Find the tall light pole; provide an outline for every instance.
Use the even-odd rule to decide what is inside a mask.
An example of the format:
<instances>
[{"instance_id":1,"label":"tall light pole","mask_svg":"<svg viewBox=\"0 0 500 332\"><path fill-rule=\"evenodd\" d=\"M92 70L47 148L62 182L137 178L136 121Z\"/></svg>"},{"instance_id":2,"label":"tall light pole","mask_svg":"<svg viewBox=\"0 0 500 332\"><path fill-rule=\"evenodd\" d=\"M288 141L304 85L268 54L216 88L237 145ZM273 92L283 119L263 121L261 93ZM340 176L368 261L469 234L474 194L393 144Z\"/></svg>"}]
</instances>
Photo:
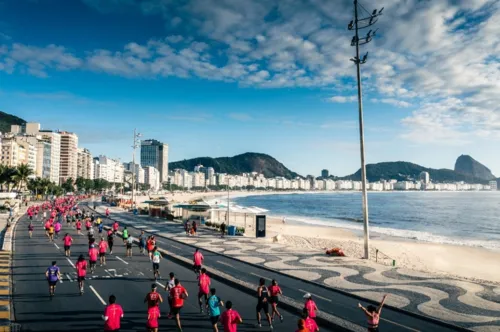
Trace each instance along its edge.
<instances>
[{"instance_id":1,"label":"tall light pole","mask_svg":"<svg viewBox=\"0 0 500 332\"><path fill-rule=\"evenodd\" d=\"M230 195L229 188L229 177L227 177L227 226L229 226L229 220L230 208L229 204L230 198L229 193Z\"/></svg>"},{"instance_id":2,"label":"tall light pole","mask_svg":"<svg viewBox=\"0 0 500 332\"><path fill-rule=\"evenodd\" d=\"M378 21L378 17L382 14L383 8L378 11L374 9L371 14L356 0L354 0L354 20L349 23L348 28L350 30L355 30L355 35L351 41L351 46L355 46L356 52L356 57L349 59L356 64L357 76L358 100L359 123L360 145L361 167L362 192L363 202L364 239L364 258L369 260L369 224L368 201L367 192L366 169L365 159L364 136L363 105L362 104L362 87L360 69L360 65L366 63L368 54L367 52L361 60L359 53L359 46L370 42L377 31L369 30L366 37L360 38L358 33L360 29L366 28L372 26ZM366 16L362 18L358 18L358 10L366 12Z\"/></svg>"},{"instance_id":3,"label":"tall light pole","mask_svg":"<svg viewBox=\"0 0 500 332\"><path fill-rule=\"evenodd\" d=\"M133 147L132 170L133 175L132 178L132 207L134 207L135 203L135 176L136 178L135 169L135 152L137 147L138 149L139 137L141 137L141 134L136 132L136 129L134 128L133 144L132 149Z\"/></svg>"}]
</instances>

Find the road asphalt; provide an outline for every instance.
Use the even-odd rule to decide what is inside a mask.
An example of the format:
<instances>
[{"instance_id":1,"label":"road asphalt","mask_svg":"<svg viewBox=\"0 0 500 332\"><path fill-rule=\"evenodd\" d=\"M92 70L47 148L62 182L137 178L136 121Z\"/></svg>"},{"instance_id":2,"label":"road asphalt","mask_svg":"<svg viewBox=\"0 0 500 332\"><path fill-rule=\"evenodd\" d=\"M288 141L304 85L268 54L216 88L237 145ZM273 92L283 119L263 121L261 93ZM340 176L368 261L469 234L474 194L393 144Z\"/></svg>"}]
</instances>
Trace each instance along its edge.
<instances>
[{"instance_id":1,"label":"road asphalt","mask_svg":"<svg viewBox=\"0 0 500 332\"><path fill-rule=\"evenodd\" d=\"M101 318L107 298L113 293L117 298L117 302L122 305L125 313L121 331L145 331L147 309L143 299L150 289L153 282L152 265L146 256L139 255L137 247L134 247L134 257L125 258L125 249L121 239L115 239L115 246L112 255L107 255L107 266L99 267L93 275L89 275L85 284L85 293L80 297L77 285L74 264L79 254L86 254L88 249L87 236L76 235L76 230L64 225L61 234L68 232L74 239L71 259L67 259L64 254L62 236L53 242L49 242L43 231L41 222L37 222L33 238L29 240L27 228L27 218L23 217L17 225L14 237L13 278L13 307L16 323L21 325L22 331L69 331L76 332L103 331L103 323ZM185 304L182 313L183 330L187 332L204 331L211 331L210 323L206 314L200 314L197 298L198 287L195 274L189 269L173 262L167 257L160 265L160 273L166 278L169 272L174 272L190 295ZM216 288L218 296L224 301L231 300L235 308L242 316L244 323L238 327L238 331L269 331L267 323L263 322L263 328L254 327L256 323L255 312L256 298L242 291L213 280L211 286ZM58 284L54 298L49 298L47 282L44 273L54 259L63 274L62 281ZM297 314L281 310L285 320L283 324L276 320L274 331L296 331ZM165 301L161 306L160 331L176 331L175 322L166 318L168 308L165 291L159 290ZM180 249L168 246L166 250L172 250L192 256L191 248L187 247ZM220 264L217 267L232 273L234 268ZM213 264L219 259L206 254L207 259ZM165 279L159 279L159 285L165 285ZM252 276L251 280L255 282L258 277ZM334 331L330 329L322 328L322 331Z\"/></svg>"}]
</instances>

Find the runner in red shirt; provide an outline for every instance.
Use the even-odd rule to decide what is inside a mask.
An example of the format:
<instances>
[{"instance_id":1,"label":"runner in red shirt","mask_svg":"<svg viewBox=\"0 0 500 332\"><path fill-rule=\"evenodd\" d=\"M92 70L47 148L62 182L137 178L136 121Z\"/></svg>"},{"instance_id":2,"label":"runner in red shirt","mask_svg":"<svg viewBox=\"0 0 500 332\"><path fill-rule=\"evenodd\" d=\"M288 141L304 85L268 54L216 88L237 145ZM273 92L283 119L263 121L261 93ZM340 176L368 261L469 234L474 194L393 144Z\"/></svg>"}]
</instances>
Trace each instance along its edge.
<instances>
[{"instance_id":1,"label":"runner in red shirt","mask_svg":"<svg viewBox=\"0 0 500 332\"><path fill-rule=\"evenodd\" d=\"M204 296L204 301L206 309L208 306L208 296L210 288L211 282L210 278L206 273L206 269L202 267L201 272L201 273L198 278L199 290L198 294L198 298L200 309L200 313L203 313L203 309L202 305L203 303L202 299Z\"/></svg>"},{"instance_id":2,"label":"runner in red shirt","mask_svg":"<svg viewBox=\"0 0 500 332\"><path fill-rule=\"evenodd\" d=\"M70 233L66 233L66 234L63 239L64 243L65 256L68 257L70 257L71 251L71 245L73 241L72 237L68 234Z\"/></svg>"},{"instance_id":3,"label":"runner in red shirt","mask_svg":"<svg viewBox=\"0 0 500 332\"><path fill-rule=\"evenodd\" d=\"M242 323L243 321L241 317L238 312L232 309L232 302L227 300L226 305L226 310L221 316L221 322L223 326L224 330L224 332L237 332L237 325Z\"/></svg>"},{"instance_id":4,"label":"runner in red shirt","mask_svg":"<svg viewBox=\"0 0 500 332\"><path fill-rule=\"evenodd\" d=\"M161 295L157 292L157 288L156 284L152 284L151 288L151 292L149 292L146 296L143 302L148 304L148 308L154 307L158 307L163 301L163 299Z\"/></svg>"},{"instance_id":5,"label":"runner in red shirt","mask_svg":"<svg viewBox=\"0 0 500 332\"><path fill-rule=\"evenodd\" d=\"M194 263L193 269L194 269L195 274L199 275L204 258L202 253L200 252L198 248L196 248L193 259Z\"/></svg>"},{"instance_id":6,"label":"runner in red shirt","mask_svg":"<svg viewBox=\"0 0 500 332\"><path fill-rule=\"evenodd\" d=\"M182 331L180 320L180 312L183 306L185 297L188 297L188 293L186 289L181 285L179 280L175 279L174 283L175 285L170 291L170 295L172 299L172 314L175 316L177 328L181 331Z\"/></svg>"},{"instance_id":7,"label":"runner in red shirt","mask_svg":"<svg viewBox=\"0 0 500 332\"><path fill-rule=\"evenodd\" d=\"M319 330L319 328L317 324L314 319L310 318L309 315L308 310L304 308L303 310L302 317L302 318L305 322L305 328L306 328L311 332L318 332Z\"/></svg>"},{"instance_id":8,"label":"runner in red shirt","mask_svg":"<svg viewBox=\"0 0 500 332\"><path fill-rule=\"evenodd\" d=\"M309 317L314 319L315 317L316 319L316 312L318 309L315 303L312 298L311 294L308 293L304 295L304 297L306 300L304 307L304 308L308 310Z\"/></svg>"},{"instance_id":9,"label":"runner in red shirt","mask_svg":"<svg viewBox=\"0 0 500 332\"><path fill-rule=\"evenodd\" d=\"M121 318L125 317L122 307L116 303L116 298L113 294L109 298L109 305L105 309L104 313L102 317L105 322L104 327L104 331L119 331L121 326Z\"/></svg>"},{"instance_id":10,"label":"runner in red shirt","mask_svg":"<svg viewBox=\"0 0 500 332\"><path fill-rule=\"evenodd\" d=\"M103 237L102 236L99 245L99 250L100 266L106 265L106 252L108 247L108 243L105 241Z\"/></svg>"},{"instance_id":11,"label":"runner in red shirt","mask_svg":"<svg viewBox=\"0 0 500 332\"><path fill-rule=\"evenodd\" d=\"M277 281L273 279L272 282L271 286L268 287L270 298L270 302L272 306L272 319L274 322L274 318L276 314L280 319L282 323L283 321L283 316L278 312L277 307L279 300L279 295L282 295L282 291L280 287L278 286Z\"/></svg>"},{"instance_id":12,"label":"runner in red shirt","mask_svg":"<svg viewBox=\"0 0 500 332\"><path fill-rule=\"evenodd\" d=\"M92 274L94 273L96 264L98 257L98 249L94 246L92 246L89 250L88 254L89 256L89 260L90 270Z\"/></svg>"},{"instance_id":13,"label":"runner in red shirt","mask_svg":"<svg viewBox=\"0 0 500 332\"><path fill-rule=\"evenodd\" d=\"M76 224L77 234L82 235L81 233L81 229L82 225L80 220L77 220Z\"/></svg>"},{"instance_id":14,"label":"runner in red shirt","mask_svg":"<svg viewBox=\"0 0 500 332\"><path fill-rule=\"evenodd\" d=\"M148 317L147 326L148 332L158 332L159 325L158 318L161 317L160 312L160 310L158 306L154 306L156 307L150 307L148 310Z\"/></svg>"},{"instance_id":15,"label":"runner in red shirt","mask_svg":"<svg viewBox=\"0 0 500 332\"><path fill-rule=\"evenodd\" d=\"M83 255L80 255L76 264L77 275L78 285L80 291L80 295L82 295L84 291L84 281L86 276L87 264L87 263Z\"/></svg>"},{"instance_id":16,"label":"runner in red shirt","mask_svg":"<svg viewBox=\"0 0 500 332\"><path fill-rule=\"evenodd\" d=\"M117 221L115 221L112 226L113 228L113 232L116 233L119 229L119 225Z\"/></svg>"}]
</instances>

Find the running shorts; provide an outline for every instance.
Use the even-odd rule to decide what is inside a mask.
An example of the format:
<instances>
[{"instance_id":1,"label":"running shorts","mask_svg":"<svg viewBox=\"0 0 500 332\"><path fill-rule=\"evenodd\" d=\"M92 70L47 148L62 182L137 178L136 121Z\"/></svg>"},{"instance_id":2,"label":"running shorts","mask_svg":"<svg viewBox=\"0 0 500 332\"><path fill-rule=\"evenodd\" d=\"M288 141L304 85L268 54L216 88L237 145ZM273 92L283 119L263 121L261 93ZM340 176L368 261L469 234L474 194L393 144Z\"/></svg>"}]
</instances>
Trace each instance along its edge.
<instances>
[{"instance_id":1,"label":"running shorts","mask_svg":"<svg viewBox=\"0 0 500 332\"><path fill-rule=\"evenodd\" d=\"M55 286L57 284L58 280L54 281L50 281L50 279L48 282L50 286Z\"/></svg>"},{"instance_id":2,"label":"running shorts","mask_svg":"<svg viewBox=\"0 0 500 332\"><path fill-rule=\"evenodd\" d=\"M269 312L269 307L268 302L258 302L257 306L256 307L256 311L259 312L262 310L263 310L265 314L268 314Z\"/></svg>"},{"instance_id":3,"label":"running shorts","mask_svg":"<svg viewBox=\"0 0 500 332\"><path fill-rule=\"evenodd\" d=\"M66 251L70 250L70 246L66 246L65 244L64 249Z\"/></svg>"},{"instance_id":4,"label":"running shorts","mask_svg":"<svg viewBox=\"0 0 500 332\"><path fill-rule=\"evenodd\" d=\"M153 263L153 270L159 270L159 263Z\"/></svg>"},{"instance_id":5,"label":"running shorts","mask_svg":"<svg viewBox=\"0 0 500 332\"><path fill-rule=\"evenodd\" d=\"M99 257L105 257L106 253L104 252L100 252L99 255Z\"/></svg>"},{"instance_id":6,"label":"running shorts","mask_svg":"<svg viewBox=\"0 0 500 332\"><path fill-rule=\"evenodd\" d=\"M85 276L78 276L77 279L78 282L81 282L85 280Z\"/></svg>"},{"instance_id":7,"label":"running shorts","mask_svg":"<svg viewBox=\"0 0 500 332\"><path fill-rule=\"evenodd\" d=\"M173 307L171 310L172 314L175 315L180 314L182 307Z\"/></svg>"},{"instance_id":8,"label":"running shorts","mask_svg":"<svg viewBox=\"0 0 500 332\"><path fill-rule=\"evenodd\" d=\"M220 315L216 315L218 316L210 316L210 320L212 325L213 325L217 324L220 318Z\"/></svg>"},{"instance_id":9,"label":"running shorts","mask_svg":"<svg viewBox=\"0 0 500 332\"><path fill-rule=\"evenodd\" d=\"M280 301L279 300L278 296L271 296L270 299L270 303L275 304L276 304Z\"/></svg>"}]
</instances>

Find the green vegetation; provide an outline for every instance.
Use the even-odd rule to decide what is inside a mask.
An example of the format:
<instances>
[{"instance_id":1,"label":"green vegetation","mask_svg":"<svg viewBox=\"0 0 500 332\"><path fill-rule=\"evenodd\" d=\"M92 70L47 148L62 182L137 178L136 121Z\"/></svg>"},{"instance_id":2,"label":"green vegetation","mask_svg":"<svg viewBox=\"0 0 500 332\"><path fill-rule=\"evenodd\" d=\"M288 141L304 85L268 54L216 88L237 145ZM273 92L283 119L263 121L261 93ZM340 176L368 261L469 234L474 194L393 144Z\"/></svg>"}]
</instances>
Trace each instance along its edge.
<instances>
[{"instance_id":1,"label":"green vegetation","mask_svg":"<svg viewBox=\"0 0 500 332\"><path fill-rule=\"evenodd\" d=\"M285 167L284 165L269 155L257 153L245 153L232 157L223 157L217 158L203 157L169 163L169 169L183 169L191 171L195 168L194 167L201 164L205 167L213 167L216 173L225 173L235 175L254 172L262 173L266 178L279 177L284 177L290 179L297 177L299 175Z\"/></svg>"},{"instance_id":2,"label":"green vegetation","mask_svg":"<svg viewBox=\"0 0 500 332\"><path fill-rule=\"evenodd\" d=\"M26 123L26 121L16 116L0 111L0 131L1 133L5 133L10 132L11 128L11 125L22 125Z\"/></svg>"}]
</instances>

